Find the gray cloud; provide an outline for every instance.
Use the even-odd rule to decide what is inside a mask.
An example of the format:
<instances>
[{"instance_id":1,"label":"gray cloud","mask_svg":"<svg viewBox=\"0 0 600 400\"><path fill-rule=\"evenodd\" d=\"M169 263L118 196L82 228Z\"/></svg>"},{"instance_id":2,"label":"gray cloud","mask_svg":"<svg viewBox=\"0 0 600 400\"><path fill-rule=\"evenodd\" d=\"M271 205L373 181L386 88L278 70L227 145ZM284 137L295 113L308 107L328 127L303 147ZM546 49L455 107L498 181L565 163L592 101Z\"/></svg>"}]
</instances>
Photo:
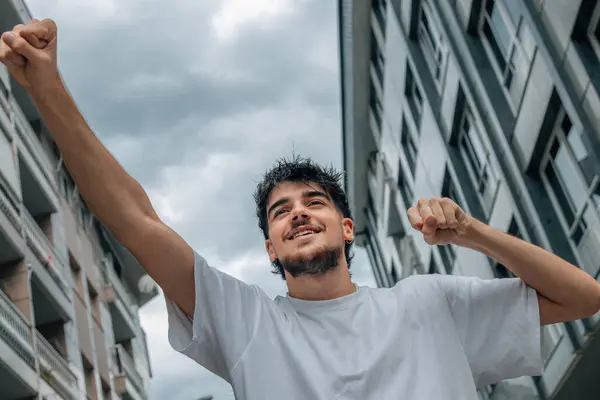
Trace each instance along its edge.
<instances>
[{"instance_id":1,"label":"gray cloud","mask_svg":"<svg viewBox=\"0 0 600 400\"><path fill-rule=\"evenodd\" d=\"M279 157L295 153L311 156L320 162L341 166L341 157L336 18L335 2L316 0L291 0L281 15L261 17L238 28L234 36L223 40L213 28L214 16L229 0L132 1L98 0L29 0L36 18L52 17L59 23L60 66L67 84L95 132L131 174L141 181L162 217L215 266L249 283L258 284L270 297L285 293L284 281L269 272L271 268L264 250L264 241L255 221L252 193L263 172ZM152 398L193 399L210 392L218 399L232 398L228 385L170 348L167 342L164 300L158 297L142 311L142 322L147 331L154 373ZM361 284L374 284L363 252L358 252L353 271L354 279Z\"/></svg>"}]
</instances>

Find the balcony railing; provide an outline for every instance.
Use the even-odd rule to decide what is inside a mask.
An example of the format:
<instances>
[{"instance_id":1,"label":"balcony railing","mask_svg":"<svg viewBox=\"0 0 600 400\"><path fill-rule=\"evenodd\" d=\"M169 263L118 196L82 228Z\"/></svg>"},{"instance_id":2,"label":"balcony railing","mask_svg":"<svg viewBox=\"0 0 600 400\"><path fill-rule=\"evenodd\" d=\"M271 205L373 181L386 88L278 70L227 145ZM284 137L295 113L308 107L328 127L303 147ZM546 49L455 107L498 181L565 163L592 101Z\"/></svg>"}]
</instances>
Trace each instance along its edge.
<instances>
[{"instance_id":1,"label":"balcony railing","mask_svg":"<svg viewBox=\"0 0 600 400\"><path fill-rule=\"evenodd\" d=\"M600 279L600 222L596 221L595 223L588 227L578 246L579 253L582 259L582 269L583 269L597 279Z\"/></svg>"},{"instance_id":2,"label":"balcony railing","mask_svg":"<svg viewBox=\"0 0 600 400\"><path fill-rule=\"evenodd\" d=\"M104 265L104 270L106 283L112 286L116 294L118 299L123 303L127 311L130 316L135 322L136 316L133 308L134 302L131 296L117 275L114 269L112 260L110 256L106 256L103 261Z\"/></svg>"},{"instance_id":3,"label":"balcony railing","mask_svg":"<svg viewBox=\"0 0 600 400\"><path fill-rule=\"evenodd\" d=\"M52 244L33 218L25 208L22 208L23 219L26 236L26 241L40 261L46 266L49 273L59 286L64 293L67 294L67 285L62 274L66 267L64 261L59 257Z\"/></svg>"},{"instance_id":4,"label":"balcony railing","mask_svg":"<svg viewBox=\"0 0 600 400\"><path fill-rule=\"evenodd\" d=\"M15 117L16 131L26 147L41 167L42 172L50 183L50 186L56 190L56 181L54 171L51 160L47 152L43 148L37 136L34 132L26 117L17 103L13 99L13 108Z\"/></svg>"},{"instance_id":5,"label":"balcony railing","mask_svg":"<svg viewBox=\"0 0 600 400\"><path fill-rule=\"evenodd\" d=\"M0 338L4 340L32 369L35 369L35 355L34 355L30 328L27 322L5 293L0 289Z\"/></svg>"},{"instance_id":6,"label":"balcony railing","mask_svg":"<svg viewBox=\"0 0 600 400\"><path fill-rule=\"evenodd\" d=\"M21 219L18 212L13 203L3 191L3 182L0 181L0 210L5 214L8 219L18 232L21 232ZM0 180L2 179L0 176Z\"/></svg>"},{"instance_id":7,"label":"balcony railing","mask_svg":"<svg viewBox=\"0 0 600 400\"><path fill-rule=\"evenodd\" d=\"M36 348L39 359L42 376L45 377L49 384L55 388L63 398L67 399L78 400L77 387L77 378L69 368L68 364L62 357L47 341L40 333L36 331L37 348Z\"/></svg>"},{"instance_id":8,"label":"balcony railing","mask_svg":"<svg viewBox=\"0 0 600 400\"><path fill-rule=\"evenodd\" d=\"M382 7L377 7L371 11L371 21L372 29L377 40L379 45L383 47L385 43L386 31L387 25L386 27L385 9L382 9Z\"/></svg>"},{"instance_id":9,"label":"balcony railing","mask_svg":"<svg viewBox=\"0 0 600 400\"><path fill-rule=\"evenodd\" d=\"M4 92L4 86L2 82L0 82L0 108L8 119L10 120L11 116L11 110L12 106L9 101L7 97L4 96L8 93L8 91Z\"/></svg>"},{"instance_id":10,"label":"balcony railing","mask_svg":"<svg viewBox=\"0 0 600 400\"><path fill-rule=\"evenodd\" d=\"M120 373L125 374L128 379L132 382L133 386L137 389L139 394L144 398L144 392L143 381L136 368L133 360L121 344L117 344L115 348L119 371Z\"/></svg>"}]
</instances>

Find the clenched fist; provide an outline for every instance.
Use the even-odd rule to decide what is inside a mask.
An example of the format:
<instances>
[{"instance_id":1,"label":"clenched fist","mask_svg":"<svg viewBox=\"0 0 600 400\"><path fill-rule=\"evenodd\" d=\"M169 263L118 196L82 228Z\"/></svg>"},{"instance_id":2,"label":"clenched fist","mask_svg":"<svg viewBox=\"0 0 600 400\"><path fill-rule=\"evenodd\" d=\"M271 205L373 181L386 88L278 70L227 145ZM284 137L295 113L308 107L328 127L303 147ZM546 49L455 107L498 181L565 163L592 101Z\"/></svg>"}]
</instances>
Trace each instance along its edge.
<instances>
[{"instance_id":1,"label":"clenched fist","mask_svg":"<svg viewBox=\"0 0 600 400\"><path fill-rule=\"evenodd\" d=\"M453 243L459 238L466 234L470 226L471 222L470 218L455 202L448 198L433 198L429 199L421 198L416 205L408 210L408 216L412 227L422 233L426 242L431 245L441 245Z\"/></svg>"},{"instance_id":2,"label":"clenched fist","mask_svg":"<svg viewBox=\"0 0 600 400\"><path fill-rule=\"evenodd\" d=\"M0 42L0 60L6 67L15 80L29 92L43 90L48 87L56 86L60 81L57 65L57 26L52 20L39 21L34 19L26 25L16 25L12 31L3 33Z\"/></svg>"}]
</instances>

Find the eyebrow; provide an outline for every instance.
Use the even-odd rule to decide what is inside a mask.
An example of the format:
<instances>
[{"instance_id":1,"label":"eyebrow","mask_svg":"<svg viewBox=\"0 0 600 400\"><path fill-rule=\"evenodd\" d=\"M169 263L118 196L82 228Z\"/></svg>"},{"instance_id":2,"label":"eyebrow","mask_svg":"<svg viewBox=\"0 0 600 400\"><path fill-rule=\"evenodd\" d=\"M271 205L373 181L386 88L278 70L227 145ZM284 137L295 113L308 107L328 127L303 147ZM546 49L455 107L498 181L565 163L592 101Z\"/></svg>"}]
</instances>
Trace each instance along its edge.
<instances>
[{"instance_id":1,"label":"eyebrow","mask_svg":"<svg viewBox=\"0 0 600 400\"><path fill-rule=\"evenodd\" d=\"M313 198L318 197L323 198L329 201L330 197L325 193L321 191L313 190L311 191L306 191L302 193L302 197L305 198ZM280 199L275 202L270 206L267 214L270 215L275 209L284 204L290 201L288 197L285 197Z\"/></svg>"}]
</instances>

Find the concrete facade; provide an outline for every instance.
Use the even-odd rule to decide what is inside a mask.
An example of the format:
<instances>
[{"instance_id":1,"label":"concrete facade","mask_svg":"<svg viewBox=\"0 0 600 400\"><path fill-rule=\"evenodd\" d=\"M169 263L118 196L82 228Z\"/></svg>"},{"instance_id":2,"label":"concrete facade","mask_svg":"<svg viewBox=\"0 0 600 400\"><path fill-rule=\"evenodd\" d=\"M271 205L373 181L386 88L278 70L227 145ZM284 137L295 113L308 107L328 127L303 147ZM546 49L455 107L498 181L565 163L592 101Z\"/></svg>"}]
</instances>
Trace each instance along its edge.
<instances>
[{"instance_id":1,"label":"concrete facade","mask_svg":"<svg viewBox=\"0 0 600 400\"><path fill-rule=\"evenodd\" d=\"M11 79L4 66L0 66L0 398L8 400L27 399L148 399L151 370L145 334L140 325L138 309L159 293L157 288L134 258L91 213L79 194L43 121L26 93ZM10 30L14 25L31 20L27 6L20 0L9 0L0 3L0 31Z\"/></svg>"},{"instance_id":2,"label":"concrete facade","mask_svg":"<svg viewBox=\"0 0 600 400\"><path fill-rule=\"evenodd\" d=\"M339 0L339 14L344 166L348 175L346 185L356 220L357 244L367 249L378 285L389 286L409 275L419 273L457 274L493 278L513 276L505 267L479 253L452 246L431 247L412 232L405 211L421 197L451 197L470 214L492 226L550 250L600 280L600 79L600 6L597 1L487 0L432 1L428 0ZM480 390L481 399L600 399L600 314L589 319L543 327L542 346L546 370L542 376L506 381Z\"/></svg>"}]
</instances>

